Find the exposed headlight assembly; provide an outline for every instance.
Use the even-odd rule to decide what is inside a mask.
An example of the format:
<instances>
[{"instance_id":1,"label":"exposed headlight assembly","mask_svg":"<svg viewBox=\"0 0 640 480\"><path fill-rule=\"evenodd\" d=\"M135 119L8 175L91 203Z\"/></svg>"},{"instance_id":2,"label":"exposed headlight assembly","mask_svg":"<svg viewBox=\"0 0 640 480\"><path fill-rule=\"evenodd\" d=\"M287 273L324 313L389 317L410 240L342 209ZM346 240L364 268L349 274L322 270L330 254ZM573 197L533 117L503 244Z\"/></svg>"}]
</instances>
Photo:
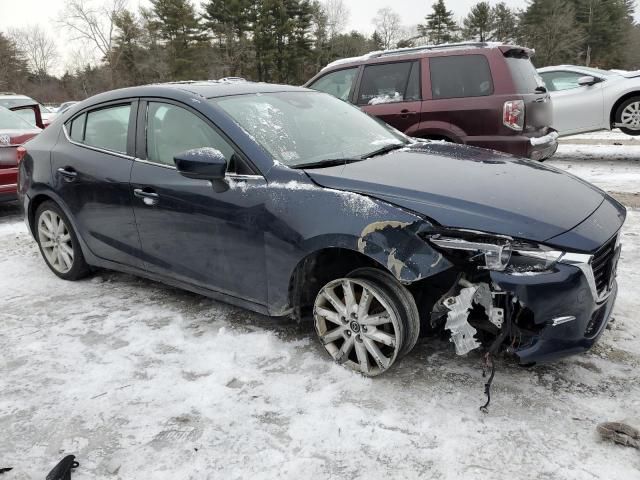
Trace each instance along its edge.
<instances>
[{"instance_id":1,"label":"exposed headlight assembly","mask_svg":"<svg viewBox=\"0 0 640 480\"><path fill-rule=\"evenodd\" d=\"M510 237L463 230L455 230L431 235L427 237L430 242L441 249L451 251L468 252L468 261L476 263L478 268L494 271L505 271L516 274L549 272L565 253L545 246L534 243L516 240Z\"/></svg>"}]
</instances>

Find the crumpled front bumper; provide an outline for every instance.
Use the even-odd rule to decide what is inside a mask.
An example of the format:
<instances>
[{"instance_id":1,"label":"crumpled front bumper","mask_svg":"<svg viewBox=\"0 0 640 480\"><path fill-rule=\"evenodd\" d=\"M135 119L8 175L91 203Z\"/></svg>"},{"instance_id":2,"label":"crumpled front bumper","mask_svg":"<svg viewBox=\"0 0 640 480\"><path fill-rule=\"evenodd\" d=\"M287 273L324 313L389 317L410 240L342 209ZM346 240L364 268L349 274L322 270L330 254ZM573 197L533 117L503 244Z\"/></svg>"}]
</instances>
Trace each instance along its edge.
<instances>
[{"instance_id":1,"label":"crumpled front bumper","mask_svg":"<svg viewBox=\"0 0 640 480\"><path fill-rule=\"evenodd\" d=\"M533 313L533 334L524 337L511 351L518 359L521 364L528 364L552 361L564 356L583 352L592 347L604 330L610 318L617 294L617 286L615 275L605 295L595 294L584 270L574 265L558 264L554 272L536 275L515 275L499 272L492 272L491 277L494 283L502 289L516 296L519 302Z\"/></svg>"}]
</instances>

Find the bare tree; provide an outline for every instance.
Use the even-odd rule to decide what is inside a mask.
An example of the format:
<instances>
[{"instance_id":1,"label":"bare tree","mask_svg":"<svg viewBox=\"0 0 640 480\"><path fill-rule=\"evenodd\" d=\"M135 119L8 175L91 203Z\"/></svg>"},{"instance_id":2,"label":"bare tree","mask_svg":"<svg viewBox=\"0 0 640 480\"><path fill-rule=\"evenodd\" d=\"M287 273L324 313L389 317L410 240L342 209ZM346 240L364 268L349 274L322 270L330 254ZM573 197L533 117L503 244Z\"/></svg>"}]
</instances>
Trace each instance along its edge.
<instances>
[{"instance_id":1,"label":"bare tree","mask_svg":"<svg viewBox=\"0 0 640 480\"><path fill-rule=\"evenodd\" d=\"M401 24L401 18L399 14L389 7L386 7L378 10L376 15L372 21L376 29L376 31L382 40L383 47L385 50L395 47L402 34L403 28Z\"/></svg>"},{"instance_id":2,"label":"bare tree","mask_svg":"<svg viewBox=\"0 0 640 480\"><path fill-rule=\"evenodd\" d=\"M325 0L323 4L323 9L327 19L327 25L329 34L329 38L333 38L344 31L349 19L350 13L349 9L343 0Z\"/></svg>"},{"instance_id":3,"label":"bare tree","mask_svg":"<svg viewBox=\"0 0 640 480\"><path fill-rule=\"evenodd\" d=\"M113 85L113 74L117 67L120 59L120 52L113 48L116 38L116 20L126 9L128 0L107 0L103 1L87 0L66 0L65 7L59 16L59 22L71 32L74 40L82 40L91 44L103 58L111 74L111 81Z\"/></svg>"},{"instance_id":4,"label":"bare tree","mask_svg":"<svg viewBox=\"0 0 640 480\"><path fill-rule=\"evenodd\" d=\"M38 78L43 79L48 75L58 56L56 45L53 39L38 25L34 25L29 27L12 29L10 35L27 62L29 70Z\"/></svg>"}]
</instances>

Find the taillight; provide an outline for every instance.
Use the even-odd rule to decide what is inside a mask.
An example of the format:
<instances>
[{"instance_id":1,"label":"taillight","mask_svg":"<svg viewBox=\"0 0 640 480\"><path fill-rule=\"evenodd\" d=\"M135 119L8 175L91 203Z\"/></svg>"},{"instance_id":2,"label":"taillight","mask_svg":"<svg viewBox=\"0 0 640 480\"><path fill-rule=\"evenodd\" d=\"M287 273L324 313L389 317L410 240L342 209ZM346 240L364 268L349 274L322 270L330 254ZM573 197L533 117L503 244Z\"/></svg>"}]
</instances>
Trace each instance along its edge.
<instances>
[{"instance_id":1,"label":"taillight","mask_svg":"<svg viewBox=\"0 0 640 480\"><path fill-rule=\"evenodd\" d=\"M504 103L503 110L503 124L512 129L518 131L522 131L524 126L525 105L523 100L511 100Z\"/></svg>"},{"instance_id":2,"label":"taillight","mask_svg":"<svg viewBox=\"0 0 640 480\"><path fill-rule=\"evenodd\" d=\"M27 152L26 148L22 146L18 146L16 150L17 160L17 164L19 165L24 158Z\"/></svg>"}]
</instances>

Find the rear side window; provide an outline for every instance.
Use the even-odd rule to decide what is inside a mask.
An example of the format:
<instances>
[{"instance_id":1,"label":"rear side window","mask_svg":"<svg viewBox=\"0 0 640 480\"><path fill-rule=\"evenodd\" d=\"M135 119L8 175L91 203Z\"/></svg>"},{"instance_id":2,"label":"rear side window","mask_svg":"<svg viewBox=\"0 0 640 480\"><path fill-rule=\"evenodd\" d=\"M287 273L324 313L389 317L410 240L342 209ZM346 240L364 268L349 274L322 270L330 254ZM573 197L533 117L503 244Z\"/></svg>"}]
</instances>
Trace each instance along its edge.
<instances>
[{"instance_id":1,"label":"rear side window","mask_svg":"<svg viewBox=\"0 0 640 480\"><path fill-rule=\"evenodd\" d=\"M420 99L420 87L419 62L398 62L389 64L371 65L365 67L360 86L357 102L360 105L374 105L378 104L418 100Z\"/></svg>"},{"instance_id":2,"label":"rear side window","mask_svg":"<svg viewBox=\"0 0 640 480\"><path fill-rule=\"evenodd\" d=\"M512 57L506 56L505 60L511 74L516 91L513 93L523 94L536 93L536 89L544 86L544 82L538 73L528 57Z\"/></svg>"},{"instance_id":3,"label":"rear side window","mask_svg":"<svg viewBox=\"0 0 640 480\"><path fill-rule=\"evenodd\" d=\"M354 82L357 75L358 69L356 68L349 68L330 73L322 77L309 87L312 89L330 94L342 100L348 100Z\"/></svg>"},{"instance_id":4,"label":"rear side window","mask_svg":"<svg viewBox=\"0 0 640 480\"><path fill-rule=\"evenodd\" d=\"M78 142L82 142L84 139L84 131L86 116L86 114L82 114L71 122L69 126L70 130L70 135L71 139Z\"/></svg>"},{"instance_id":5,"label":"rear side window","mask_svg":"<svg viewBox=\"0 0 640 480\"><path fill-rule=\"evenodd\" d=\"M116 152L123 153L127 153L127 140L131 108L131 104L126 104L94 110L87 113L84 139L83 142L87 145Z\"/></svg>"},{"instance_id":6,"label":"rear side window","mask_svg":"<svg viewBox=\"0 0 640 480\"><path fill-rule=\"evenodd\" d=\"M458 55L454 56L431 57L429 60L433 99L437 99L490 96L493 92L493 83L490 68L485 55Z\"/></svg>"}]
</instances>

